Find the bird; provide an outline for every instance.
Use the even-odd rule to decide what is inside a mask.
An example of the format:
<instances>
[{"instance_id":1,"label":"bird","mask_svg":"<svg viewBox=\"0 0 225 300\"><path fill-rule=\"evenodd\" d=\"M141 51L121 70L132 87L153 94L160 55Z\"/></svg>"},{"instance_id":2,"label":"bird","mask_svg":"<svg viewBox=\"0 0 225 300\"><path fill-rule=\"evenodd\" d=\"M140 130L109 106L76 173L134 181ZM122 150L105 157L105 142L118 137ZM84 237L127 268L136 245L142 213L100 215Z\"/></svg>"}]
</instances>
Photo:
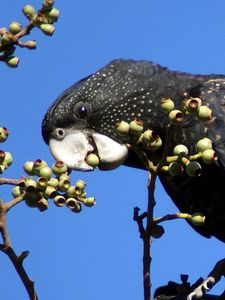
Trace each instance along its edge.
<instances>
[{"instance_id":1,"label":"bird","mask_svg":"<svg viewBox=\"0 0 225 300\"><path fill-rule=\"evenodd\" d=\"M214 74L205 75L174 71L155 63L146 60L116 59L107 64L94 73L76 83L63 92L50 107L43 118L42 127L42 137L49 147L51 152L56 159L64 162L72 169L86 171L90 171L94 168L87 164L85 159L89 153L97 153L100 159L99 170L111 170L122 165L141 169L145 169L143 163L133 150L127 146L130 142L128 137L118 135L115 125L123 120L129 122L135 119L142 120L145 128L153 130L162 140L162 149L165 142L168 117L162 110L160 105L161 99L172 99L176 108L181 110L184 104L184 100L188 98L196 98L201 99L202 103L212 110L212 117L209 121L201 122L194 115L190 114L185 117L185 121L178 126L174 126L169 143L169 152L178 144L183 144L189 149L190 153L195 153L197 141L206 137L212 141L213 148L217 155L217 161L212 164L202 164L201 176L194 177L188 176L185 172L178 176L172 176L167 172L160 172L158 176L166 192L181 212L192 214L199 212L205 216L205 223L201 226L196 226L188 221L195 231L207 238L213 236L225 243L225 186L224 182L225 176L225 76ZM147 153L150 158L156 154Z\"/></svg>"}]
</instances>

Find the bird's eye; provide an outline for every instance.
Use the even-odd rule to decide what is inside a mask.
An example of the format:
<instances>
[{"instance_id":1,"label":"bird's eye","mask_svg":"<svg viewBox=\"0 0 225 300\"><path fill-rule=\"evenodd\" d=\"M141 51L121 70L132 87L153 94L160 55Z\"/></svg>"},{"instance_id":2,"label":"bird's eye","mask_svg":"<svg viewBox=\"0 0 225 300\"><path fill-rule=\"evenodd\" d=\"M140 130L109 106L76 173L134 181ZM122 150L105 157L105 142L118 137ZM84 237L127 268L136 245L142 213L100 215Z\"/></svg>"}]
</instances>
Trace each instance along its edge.
<instances>
[{"instance_id":1,"label":"bird's eye","mask_svg":"<svg viewBox=\"0 0 225 300\"><path fill-rule=\"evenodd\" d=\"M79 119L86 119L88 117L89 113L89 106L87 104L83 103L77 103L74 108L74 111L76 115Z\"/></svg>"},{"instance_id":2,"label":"bird's eye","mask_svg":"<svg viewBox=\"0 0 225 300\"><path fill-rule=\"evenodd\" d=\"M56 137L60 140L64 138L65 134L65 130L62 128L57 128L55 131L55 133Z\"/></svg>"}]
</instances>

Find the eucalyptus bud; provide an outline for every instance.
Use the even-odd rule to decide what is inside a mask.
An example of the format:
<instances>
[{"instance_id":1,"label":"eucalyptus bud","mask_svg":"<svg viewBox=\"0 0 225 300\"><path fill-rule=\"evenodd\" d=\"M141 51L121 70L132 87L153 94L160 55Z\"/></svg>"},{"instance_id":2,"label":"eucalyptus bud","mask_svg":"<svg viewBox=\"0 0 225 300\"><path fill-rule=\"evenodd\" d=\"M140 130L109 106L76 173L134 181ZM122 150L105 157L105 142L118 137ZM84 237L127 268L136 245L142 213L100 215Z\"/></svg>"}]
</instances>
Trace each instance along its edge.
<instances>
[{"instance_id":1,"label":"eucalyptus bud","mask_svg":"<svg viewBox=\"0 0 225 300\"><path fill-rule=\"evenodd\" d=\"M46 188L48 184L48 180L47 179L43 177L39 177L37 180L37 188L42 191L44 191Z\"/></svg>"},{"instance_id":2,"label":"eucalyptus bud","mask_svg":"<svg viewBox=\"0 0 225 300\"><path fill-rule=\"evenodd\" d=\"M155 132L149 129L145 131L144 132L142 138L143 142L150 143L151 143L156 140L159 136L154 133Z\"/></svg>"},{"instance_id":3,"label":"eucalyptus bud","mask_svg":"<svg viewBox=\"0 0 225 300\"><path fill-rule=\"evenodd\" d=\"M199 152L202 152L209 149L212 149L212 141L208 138L204 138L198 141L196 147L197 147L197 151Z\"/></svg>"},{"instance_id":4,"label":"eucalyptus bud","mask_svg":"<svg viewBox=\"0 0 225 300\"><path fill-rule=\"evenodd\" d=\"M19 62L19 58L15 56L8 56L5 61L8 66L14 68L16 68L18 66Z\"/></svg>"},{"instance_id":5,"label":"eucalyptus bud","mask_svg":"<svg viewBox=\"0 0 225 300\"><path fill-rule=\"evenodd\" d=\"M169 98L165 98L161 100L161 108L164 113L168 114L173 110L174 110L175 105L173 101Z\"/></svg>"},{"instance_id":6,"label":"eucalyptus bud","mask_svg":"<svg viewBox=\"0 0 225 300\"><path fill-rule=\"evenodd\" d=\"M47 15L47 18L51 24L57 21L59 16L60 11L58 9L54 8L52 8Z\"/></svg>"},{"instance_id":7,"label":"eucalyptus bud","mask_svg":"<svg viewBox=\"0 0 225 300\"><path fill-rule=\"evenodd\" d=\"M191 113L195 112L199 109L202 104L202 100L199 98L189 98L191 99L187 99L185 102L185 107L187 110L187 111Z\"/></svg>"},{"instance_id":8,"label":"eucalyptus bud","mask_svg":"<svg viewBox=\"0 0 225 300\"><path fill-rule=\"evenodd\" d=\"M95 205L96 203L96 201L94 197L88 197L90 198L85 198L80 201L86 206L91 207Z\"/></svg>"},{"instance_id":9,"label":"eucalyptus bud","mask_svg":"<svg viewBox=\"0 0 225 300\"><path fill-rule=\"evenodd\" d=\"M23 45L27 48L33 50L31 49L36 49L37 44L35 40L29 40L23 43Z\"/></svg>"},{"instance_id":10,"label":"eucalyptus bud","mask_svg":"<svg viewBox=\"0 0 225 300\"><path fill-rule=\"evenodd\" d=\"M173 150L174 155L178 155L182 154L184 155L188 155L188 151L189 152L187 147L185 145L179 144L180 145L176 145Z\"/></svg>"},{"instance_id":11,"label":"eucalyptus bud","mask_svg":"<svg viewBox=\"0 0 225 300\"><path fill-rule=\"evenodd\" d=\"M131 134L137 136L141 135L141 134L143 131L143 121L139 119L136 119L130 123L129 132Z\"/></svg>"},{"instance_id":12,"label":"eucalyptus bud","mask_svg":"<svg viewBox=\"0 0 225 300\"><path fill-rule=\"evenodd\" d=\"M82 191L85 189L86 185L86 183L82 180L78 180L75 184L75 186L81 190Z\"/></svg>"},{"instance_id":13,"label":"eucalyptus bud","mask_svg":"<svg viewBox=\"0 0 225 300\"><path fill-rule=\"evenodd\" d=\"M15 34L16 34L20 32L22 28L22 25L20 23L16 22L12 22L9 26L9 29L10 33Z\"/></svg>"},{"instance_id":14,"label":"eucalyptus bud","mask_svg":"<svg viewBox=\"0 0 225 300\"><path fill-rule=\"evenodd\" d=\"M39 199L37 204L37 208L42 212L48 209L48 201L43 197Z\"/></svg>"},{"instance_id":15,"label":"eucalyptus bud","mask_svg":"<svg viewBox=\"0 0 225 300\"><path fill-rule=\"evenodd\" d=\"M46 198L50 198L51 199L56 197L57 196L57 192L55 188L51 186L47 186L45 190L44 191L44 196L45 194Z\"/></svg>"},{"instance_id":16,"label":"eucalyptus bud","mask_svg":"<svg viewBox=\"0 0 225 300\"><path fill-rule=\"evenodd\" d=\"M15 196L15 198L20 196L22 193L23 192L20 186L17 186L12 189L12 194L14 198Z\"/></svg>"},{"instance_id":17,"label":"eucalyptus bud","mask_svg":"<svg viewBox=\"0 0 225 300\"><path fill-rule=\"evenodd\" d=\"M165 232L164 228L160 225L154 224L151 230L151 233L150 233L153 238L157 238L156 239L161 237Z\"/></svg>"},{"instance_id":18,"label":"eucalyptus bud","mask_svg":"<svg viewBox=\"0 0 225 300\"><path fill-rule=\"evenodd\" d=\"M34 7L28 4L29 5L25 5L22 10L24 14L28 19L32 19L36 14L36 11Z\"/></svg>"},{"instance_id":19,"label":"eucalyptus bud","mask_svg":"<svg viewBox=\"0 0 225 300\"><path fill-rule=\"evenodd\" d=\"M9 152L5 152L5 156L2 162L3 166L7 167L6 168L10 166L12 164L13 160L12 154Z\"/></svg>"},{"instance_id":20,"label":"eucalyptus bud","mask_svg":"<svg viewBox=\"0 0 225 300\"><path fill-rule=\"evenodd\" d=\"M54 31L55 31L55 27L53 25L49 24L40 24L40 28L44 34L48 35L49 36L53 35Z\"/></svg>"},{"instance_id":21,"label":"eucalyptus bud","mask_svg":"<svg viewBox=\"0 0 225 300\"><path fill-rule=\"evenodd\" d=\"M211 120L212 118L212 110L207 106L201 106L198 111L198 112L197 116L199 120L206 121Z\"/></svg>"},{"instance_id":22,"label":"eucalyptus bud","mask_svg":"<svg viewBox=\"0 0 225 300\"><path fill-rule=\"evenodd\" d=\"M196 213L192 215L190 220L192 224L194 224L196 226L203 226L205 222L205 216L203 214L199 213Z\"/></svg>"},{"instance_id":23,"label":"eucalyptus bud","mask_svg":"<svg viewBox=\"0 0 225 300\"><path fill-rule=\"evenodd\" d=\"M10 132L6 129L8 128L2 127L0 127L0 143L5 142L7 140L9 133Z\"/></svg>"},{"instance_id":24,"label":"eucalyptus bud","mask_svg":"<svg viewBox=\"0 0 225 300\"><path fill-rule=\"evenodd\" d=\"M36 190L37 185L36 181L31 178L26 178L25 181L25 190L30 193L34 193Z\"/></svg>"},{"instance_id":25,"label":"eucalyptus bud","mask_svg":"<svg viewBox=\"0 0 225 300\"><path fill-rule=\"evenodd\" d=\"M100 162L99 158L96 154L92 153L90 153L85 159L86 163L89 165L94 168L98 167L98 166Z\"/></svg>"},{"instance_id":26,"label":"eucalyptus bud","mask_svg":"<svg viewBox=\"0 0 225 300\"><path fill-rule=\"evenodd\" d=\"M126 121L122 121L116 124L116 130L119 135L122 136L128 135L130 126L129 123L125 122Z\"/></svg>"},{"instance_id":27,"label":"eucalyptus bud","mask_svg":"<svg viewBox=\"0 0 225 300\"><path fill-rule=\"evenodd\" d=\"M65 163L61 161L56 161L52 166L52 170L56 176L60 176L62 174L67 172L67 167Z\"/></svg>"},{"instance_id":28,"label":"eucalyptus bud","mask_svg":"<svg viewBox=\"0 0 225 300\"><path fill-rule=\"evenodd\" d=\"M30 176L34 175L33 170L34 162L30 161L28 161L24 163L23 168L26 173Z\"/></svg>"},{"instance_id":29,"label":"eucalyptus bud","mask_svg":"<svg viewBox=\"0 0 225 300\"><path fill-rule=\"evenodd\" d=\"M202 155L202 159L204 163L209 164L214 163L218 158L217 154L216 153L213 149L208 149L204 151L203 151Z\"/></svg>"},{"instance_id":30,"label":"eucalyptus bud","mask_svg":"<svg viewBox=\"0 0 225 300\"><path fill-rule=\"evenodd\" d=\"M186 165L186 172L188 176L193 177L197 177L201 175L202 171L201 165L197 162L196 161L192 161Z\"/></svg>"},{"instance_id":31,"label":"eucalyptus bud","mask_svg":"<svg viewBox=\"0 0 225 300\"><path fill-rule=\"evenodd\" d=\"M71 209L71 211L76 212L77 212L77 213L81 211L82 208L80 203L76 200L73 198L68 198L66 201L66 203L67 207Z\"/></svg>"},{"instance_id":32,"label":"eucalyptus bud","mask_svg":"<svg viewBox=\"0 0 225 300\"><path fill-rule=\"evenodd\" d=\"M42 167L39 171L39 176L43 177L47 179L51 178L52 173L52 169L46 165L47 166Z\"/></svg>"},{"instance_id":33,"label":"eucalyptus bud","mask_svg":"<svg viewBox=\"0 0 225 300\"><path fill-rule=\"evenodd\" d=\"M179 110L172 110L169 114L169 119L171 123L175 124L179 124L183 122L184 118L184 117L183 113Z\"/></svg>"},{"instance_id":34,"label":"eucalyptus bud","mask_svg":"<svg viewBox=\"0 0 225 300\"><path fill-rule=\"evenodd\" d=\"M40 174L40 170L45 167L47 166L47 164L44 160L38 159L34 161L33 170L33 172L35 175L39 175ZM43 175L40 176L44 177Z\"/></svg>"},{"instance_id":35,"label":"eucalyptus bud","mask_svg":"<svg viewBox=\"0 0 225 300\"><path fill-rule=\"evenodd\" d=\"M66 198L65 197L61 195L56 195L58 196L54 197L54 204L59 207L60 207L64 206L66 202Z\"/></svg>"},{"instance_id":36,"label":"eucalyptus bud","mask_svg":"<svg viewBox=\"0 0 225 300\"><path fill-rule=\"evenodd\" d=\"M59 184L59 180L56 178L50 178L48 181L48 185L54 187L54 188L58 188Z\"/></svg>"},{"instance_id":37,"label":"eucalyptus bud","mask_svg":"<svg viewBox=\"0 0 225 300\"><path fill-rule=\"evenodd\" d=\"M66 179L61 179L60 178L58 187L61 192L65 192L69 189L70 185L70 181Z\"/></svg>"}]
</instances>

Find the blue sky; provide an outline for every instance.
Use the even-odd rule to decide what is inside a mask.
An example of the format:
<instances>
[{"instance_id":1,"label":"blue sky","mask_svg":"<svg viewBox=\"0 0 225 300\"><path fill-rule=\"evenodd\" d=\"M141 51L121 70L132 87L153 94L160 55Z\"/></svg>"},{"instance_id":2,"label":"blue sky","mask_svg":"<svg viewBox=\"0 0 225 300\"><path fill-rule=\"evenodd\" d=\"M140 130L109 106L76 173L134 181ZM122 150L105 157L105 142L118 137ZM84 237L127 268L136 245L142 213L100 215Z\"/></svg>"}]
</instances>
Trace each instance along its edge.
<instances>
[{"instance_id":1,"label":"blue sky","mask_svg":"<svg viewBox=\"0 0 225 300\"><path fill-rule=\"evenodd\" d=\"M1 125L9 128L11 135L2 148L12 152L14 156L14 163L4 176L17 178L23 175L22 166L25 161L41 158L52 164L53 160L41 137L40 128L43 115L54 99L66 88L78 80L88 75L115 58L147 59L176 70L197 73L213 73L224 74L225 48L224 34L225 22L225 2L218 0L199 1L161 0L123 0L104 1L100 0L56 1L56 7L60 8L61 14L53 38L45 37L37 30L32 31L31 38L38 41L37 51L17 50L21 60L18 70L10 69L0 63L1 77ZM48 211L44 213L27 208L24 204L19 205L8 214L8 225L12 243L17 252L30 249L30 256L24 261L30 277L35 280L38 294L41 300L75 299L80 300L118 300L127 299L132 300L143 299L142 280L142 244L135 224L132 220L133 207L138 206L145 211L147 192L147 172L121 167L114 171L85 173L73 172L73 180L83 179L88 183L87 192L97 198L97 205L93 208L84 208L82 214L74 214L67 210L51 205ZM192 283L201 276L206 276L216 261L224 257L224 244L214 239L206 239L198 235L183 220L164 223L166 234L160 239L153 242L153 257L152 272L153 289L164 284L169 280L179 281L180 274L189 274ZM27 299L25 291L7 258L0 252L1 297L5 300ZM0 26L6 26L13 20L25 23L21 9L26 2L19 0L12 3L5 1L1 5ZM157 201L156 216L178 211L159 184L156 193ZM1 195L6 200L11 198L10 192L6 187L1 187ZM222 285L218 285L213 291L218 294L222 291ZM31 4L39 8L40 1L33 0Z\"/></svg>"}]
</instances>

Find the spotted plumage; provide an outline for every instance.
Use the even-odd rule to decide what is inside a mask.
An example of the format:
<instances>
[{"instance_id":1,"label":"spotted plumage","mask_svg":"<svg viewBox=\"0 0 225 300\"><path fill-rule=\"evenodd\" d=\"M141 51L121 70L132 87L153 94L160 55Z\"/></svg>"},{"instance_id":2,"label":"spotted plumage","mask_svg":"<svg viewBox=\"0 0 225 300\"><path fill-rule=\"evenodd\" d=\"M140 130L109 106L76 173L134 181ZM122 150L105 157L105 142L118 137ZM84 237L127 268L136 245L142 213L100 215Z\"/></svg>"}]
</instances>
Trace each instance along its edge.
<instances>
[{"instance_id":1,"label":"spotted plumage","mask_svg":"<svg viewBox=\"0 0 225 300\"><path fill-rule=\"evenodd\" d=\"M186 118L185 122L174 131L170 142L171 149L178 143L185 144L193 154L195 150L195 143L200 139L206 136L212 140L214 149L218 155L218 162L212 165L203 165L203 175L195 179L184 175L173 177L165 173L160 175L160 179L166 191L181 211L189 213L202 212L206 217L205 226L193 228L206 237L214 236L225 242L225 183L225 77L221 75L196 75L171 71L165 68L147 61L115 60L92 75L75 84L58 97L46 114L42 126L42 131L45 142L50 145L50 149L56 158L65 161L72 169L88 170L92 169L85 162L85 157L89 152L97 151L101 159L100 169L112 169L122 164L140 168L144 168L135 154L126 148L127 138L118 136L115 129L115 124L122 120L129 122L136 118L143 120L146 128L152 129L159 134L164 142L165 128L168 122L168 117L160 110L160 99L170 97L175 103L177 109L181 108L185 97L200 97L205 105L210 107L213 111L213 119L208 122L200 122L191 115Z\"/></svg>"}]
</instances>

